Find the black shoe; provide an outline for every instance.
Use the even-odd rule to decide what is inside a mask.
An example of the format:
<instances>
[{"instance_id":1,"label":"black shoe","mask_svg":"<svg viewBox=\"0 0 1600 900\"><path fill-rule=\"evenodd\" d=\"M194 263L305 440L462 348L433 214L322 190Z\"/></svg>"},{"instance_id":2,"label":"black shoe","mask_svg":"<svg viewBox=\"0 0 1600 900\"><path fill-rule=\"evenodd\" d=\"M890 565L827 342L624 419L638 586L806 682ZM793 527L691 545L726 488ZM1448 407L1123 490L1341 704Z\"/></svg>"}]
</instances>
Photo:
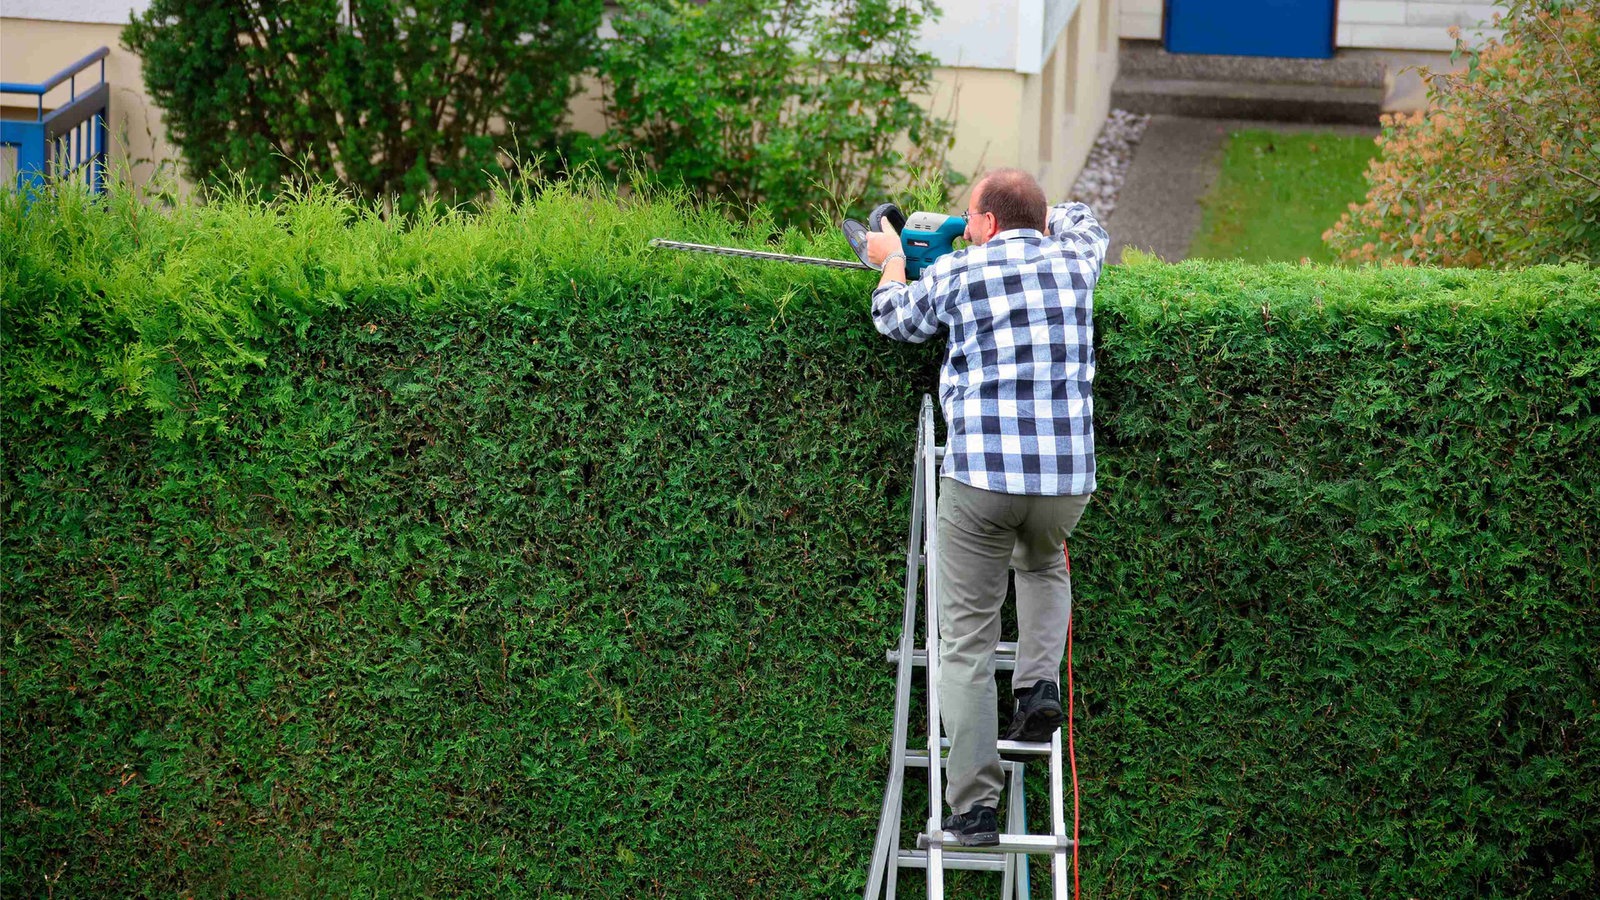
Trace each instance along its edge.
<instances>
[{"instance_id":1,"label":"black shoe","mask_svg":"<svg viewBox=\"0 0 1600 900\"><path fill-rule=\"evenodd\" d=\"M1016 706L1005 736L1006 740L1025 742L1040 742L1049 741L1052 734L1061 726L1063 715L1058 686L1054 683L1040 681L1032 687L1015 692Z\"/></svg>"},{"instance_id":2,"label":"black shoe","mask_svg":"<svg viewBox=\"0 0 1600 900\"><path fill-rule=\"evenodd\" d=\"M943 821L943 828L948 831L954 833L961 846L993 846L999 844L999 832L997 822L997 812L995 808L984 806L974 806L969 812L950 816Z\"/></svg>"}]
</instances>

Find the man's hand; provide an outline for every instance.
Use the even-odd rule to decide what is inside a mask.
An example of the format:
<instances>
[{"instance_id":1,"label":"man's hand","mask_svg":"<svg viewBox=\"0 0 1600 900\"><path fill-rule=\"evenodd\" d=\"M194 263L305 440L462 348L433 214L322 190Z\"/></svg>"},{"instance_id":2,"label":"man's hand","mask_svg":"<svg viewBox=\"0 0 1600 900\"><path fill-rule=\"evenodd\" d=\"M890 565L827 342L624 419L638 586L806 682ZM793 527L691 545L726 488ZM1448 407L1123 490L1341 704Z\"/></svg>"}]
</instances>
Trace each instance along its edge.
<instances>
[{"instance_id":1,"label":"man's hand","mask_svg":"<svg viewBox=\"0 0 1600 900\"><path fill-rule=\"evenodd\" d=\"M879 284L880 287L891 282L907 282L907 272L903 246L900 237L886 217L881 221L881 231L868 233L868 260L871 264L883 266Z\"/></svg>"},{"instance_id":2,"label":"man's hand","mask_svg":"<svg viewBox=\"0 0 1600 900\"><path fill-rule=\"evenodd\" d=\"M869 262L873 265L882 265L885 259L895 253L903 253L903 247L900 237L886 217L881 221L881 230L877 232L869 232L867 253Z\"/></svg>"}]
</instances>

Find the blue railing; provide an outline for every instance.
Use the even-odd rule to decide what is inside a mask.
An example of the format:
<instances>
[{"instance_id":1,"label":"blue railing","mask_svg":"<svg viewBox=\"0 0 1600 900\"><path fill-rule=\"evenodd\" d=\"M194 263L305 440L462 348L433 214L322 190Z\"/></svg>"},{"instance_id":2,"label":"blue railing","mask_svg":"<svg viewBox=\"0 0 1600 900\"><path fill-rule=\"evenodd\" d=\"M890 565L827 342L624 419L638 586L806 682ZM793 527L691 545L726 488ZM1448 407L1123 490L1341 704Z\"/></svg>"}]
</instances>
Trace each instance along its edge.
<instances>
[{"instance_id":1,"label":"blue railing","mask_svg":"<svg viewBox=\"0 0 1600 900\"><path fill-rule=\"evenodd\" d=\"M0 94L33 94L35 111L32 119L0 118L0 145L16 148L16 186L41 185L48 176L83 177L94 192L104 192L108 152L109 86L105 79L105 60L109 53L108 48L102 47L41 83L0 82ZM63 105L47 112L44 108L44 94L64 83L69 83L70 99ZM99 65L98 81L79 94L75 80L98 61Z\"/></svg>"}]
</instances>

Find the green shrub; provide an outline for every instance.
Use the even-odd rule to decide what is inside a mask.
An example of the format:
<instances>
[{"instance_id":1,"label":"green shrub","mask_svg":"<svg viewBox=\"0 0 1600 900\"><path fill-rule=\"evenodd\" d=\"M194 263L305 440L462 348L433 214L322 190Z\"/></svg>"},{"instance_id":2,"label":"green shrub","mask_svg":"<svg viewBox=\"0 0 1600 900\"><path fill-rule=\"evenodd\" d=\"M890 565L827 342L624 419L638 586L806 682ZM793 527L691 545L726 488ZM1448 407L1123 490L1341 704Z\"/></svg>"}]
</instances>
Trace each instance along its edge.
<instances>
[{"instance_id":1,"label":"green shrub","mask_svg":"<svg viewBox=\"0 0 1600 900\"><path fill-rule=\"evenodd\" d=\"M1457 36L1457 52L1470 55L1466 72L1427 75L1431 109L1425 114L1389 117L1367 177L1371 188L1364 203L1354 204L1323 237L1345 259L1434 265L1508 267L1569 261L1600 262L1600 84L1600 14L1593 0L1510 0L1505 4L1504 37L1471 49Z\"/></svg>"},{"instance_id":2,"label":"green shrub","mask_svg":"<svg viewBox=\"0 0 1600 900\"><path fill-rule=\"evenodd\" d=\"M624 0L613 22L618 35L604 47L601 66L609 131L605 139L616 167L641 168L664 184L685 186L703 198L741 208L763 203L782 225L835 219L839 205L872 208L911 173L953 185L961 180L944 162L954 137L951 124L924 109L937 60L916 47L921 26L939 12L930 2L783 0Z\"/></svg>"},{"instance_id":3,"label":"green shrub","mask_svg":"<svg viewBox=\"0 0 1600 900\"><path fill-rule=\"evenodd\" d=\"M169 133L195 180L226 181L236 172L255 188L274 191L285 176L302 174L340 184L366 198L396 200L401 210L412 211L426 195L460 203L483 194L511 151L520 157L555 147L577 74L591 65L602 0L516 0L488 5L457 0L403 6L386 0L277 0L262 4L220 4L190 0L155 0L124 29L123 43L141 58L147 90L163 109Z\"/></svg>"},{"instance_id":4,"label":"green shrub","mask_svg":"<svg viewBox=\"0 0 1600 900\"><path fill-rule=\"evenodd\" d=\"M90 207L81 195L0 204L3 646L0 891L20 895L849 896L863 883L888 757L893 675L882 659L898 628L913 415L935 377L939 348L890 345L867 321L868 275L648 252L647 237L764 242L670 197L615 198L571 184L466 215L388 223L324 193L160 211ZM1098 290L1100 491L1073 544L1084 886L1096 895L1593 896L1600 822L1600 615L1600 272L1575 266L1508 273L1191 263L1111 268ZM780 238L795 252L849 254L832 233ZM966 879L952 896L993 895L993 881Z\"/></svg>"}]
</instances>

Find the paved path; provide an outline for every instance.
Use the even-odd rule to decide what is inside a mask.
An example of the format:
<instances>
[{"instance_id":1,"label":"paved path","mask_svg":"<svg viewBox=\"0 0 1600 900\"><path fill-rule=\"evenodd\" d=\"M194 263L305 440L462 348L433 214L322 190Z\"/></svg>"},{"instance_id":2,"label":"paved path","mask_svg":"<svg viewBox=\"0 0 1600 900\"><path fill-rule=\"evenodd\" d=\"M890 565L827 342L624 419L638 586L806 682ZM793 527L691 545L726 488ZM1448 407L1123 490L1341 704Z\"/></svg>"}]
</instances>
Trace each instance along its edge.
<instances>
[{"instance_id":1,"label":"paved path","mask_svg":"<svg viewBox=\"0 0 1600 900\"><path fill-rule=\"evenodd\" d=\"M1138 146L1118 196L1117 206L1106 228L1112 239L1107 262L1120 264L1124 248L1134 247L1173 262L1186 258L1191 241L1200 224L1201 212L1199 201L1209 189L1218 172L1224 140L1229 132L1242 129L1266 129L1284 133L1317 132L1377 136L1378 127L1203 119L1157 115L1152 117Z\"/></svg>"}]
</instances>

